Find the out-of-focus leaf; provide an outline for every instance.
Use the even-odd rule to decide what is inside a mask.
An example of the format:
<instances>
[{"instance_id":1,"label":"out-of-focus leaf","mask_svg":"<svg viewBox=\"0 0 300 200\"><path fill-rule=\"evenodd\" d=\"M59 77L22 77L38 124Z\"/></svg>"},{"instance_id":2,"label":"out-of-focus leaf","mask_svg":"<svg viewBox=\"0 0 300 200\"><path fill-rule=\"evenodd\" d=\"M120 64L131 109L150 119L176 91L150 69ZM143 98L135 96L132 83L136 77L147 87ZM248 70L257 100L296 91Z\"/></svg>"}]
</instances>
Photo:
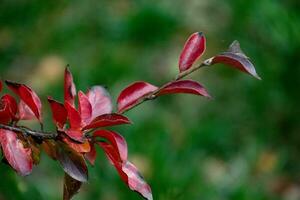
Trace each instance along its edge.
<instances>
[{"instance_id":1,"label":"out-of-focus leaf","mask_svg":"<svg viewBox=\"0 0 300 200\"><path fill-rule=\"evenodd\" d=\"M179 81L174 81L169 83L163 87L163 89L158 92L157 95L159 96L167 94L183 93L187 93L192 94L199 95L207 97L211 97L210 96L204 87L199 83L195 81L191 80L177 80Z\"/></svg>"},{"instance_id":2,"label":"out-of-focus leaf","mask_svg":"<svg viewBox=\"0 0 300 200\"><path fill-rule=\"evenodd\" d=\"M48 140L44 140L42 144L42 147L44 151L45 151L48 156L54 160L58 159L57 158L57 152L56 148L57 150L56 143L54 141Z\"/></svg>"},{"instance_id":3,"label":"out-of-focus leaf","mask_svg":"<svg viewBox=\"0 0 300 200\"><path fill-rule=\"evenodd\" d=\"M76 94L76 89L75 85L73 81L73 77L68 67L66 67L64 77L64 102L67 103L67 102L74 107L74 102Z\"/></svg>"},{"instance_id":4,"label":"out-of-focus leaf","mask_svg":"<svg viewBox=\"0 0 300 200\"><path fill-rule=\"evenodd\" d=\"M71 105L70 104L69 102L66 102L65 107L67 111L68 117L70 123L70 127L73 129L80 129L82 125L81 122L81 117L78 111Z\"/></svg>"},{"instance_id":5,"label":"out-of-focus leaf","mask_svg":"<svg viewBox=\"0 0 300 200\"><path fill-rule=\"evenodd\" d=\"M88 178L88 170L86 164L82 155L71 148L63 144L59 144L58 146L57 144L57 158L59 161L65 172L74 179L81 182L86 182Z\"/></svg>"},{"instance_id":6,"label":"out-of-focus leaf","mask_svg":"<svg viewBox=\"0 0 300 200\"><path fill-rule=\"evenodd\" d=\"M91 147L88 141L86 141L82 143L77 143L73 141L68 138L63 138L63 140L66 144L77 152L82 153L86 153L91 151Z\"/></svg>"},{"instance_id":7,"label":"out-of-focus leaf","mask_svg":"<svg viewBox=\"0 0 300 200\"><path fill-rule=\"evenodd\" d=\"M79 190L82 184L83 183L73 178L66 173L65 172L64 179L64 185L63 196L63 200L68 200L72 199L73 196L77 193L78 193Z\"/></svg>"},{"instance_id":8,"label":"out-of-focus leaf","mask_svg":"<svg viewBox=\"0 0 300 200\"><path fill-rule=\"evenodd\" d=\"M9 88L20 97L20 98L32 111L36 117L41 123L42 121L42 117L41 113L42 105L40 100L36 93L30 88L28 86L10 81L7 80L6 83Z\"/></svg>"},{"instance_id":9,"label":"out-of-focus leaf","mask_svg":"<svg viewBox=\"0 0 300 200\"><path fill-rule=\"evenodd\" d=\"M87 124L91 121L92 113L92 107L90 102L89 101L88 97L81 91L78 92L79 107L79 111L81 118L82 122L85 126Z\"/></svg>"},{"instance_id":10,"label":"out-of-focus leaf","mask_svg":"<svg viewBox=\"0 0 300 200\"><path fill-rule=\"evenodd\" d=\"M229 50L214 57L213 56L211 63L214 64L220 63L228 65L238 69L251 75L260 80L261 79L256 72L254 65L251 62L248 57L244 54L240 48L240 45L238 41L235 41L230 45Z\"/></svg>"},{"instance_id":11,"label":"out-of-focus leaf","mask_svg":"<svg viewBox=\"0 0 300 200\"><path fill-rule=\"evenodd\" d=\"M48 97L48 102L49 102L52 113L52 117L54 122L58 128L59 127L61 130L66 122L67 118L67 111L62 103L60 103L54 100L50 97Z\"/></svg>"},{"instance_id":12,"label":"out-of-focus leaf","mask_svg":"<svg viewBox=\"0 0 300 200\"><path fill-rule=\"evenodd\" d=\"M135 191L141 195L146 199L148 200L152 200L153 199L151 189L150 187L145 181L137 169L131 162L127 161L122 162L120 155L113 145L109 144L105 142L98 142L99 145L104 151L111 163L115 167L121 178L128 186L131 190Z\"/></svg>"},{"instance_id":13,"label":"out-of-focus leaf","mask_svg":"<svg viewBox=\"0 0 300 200\"><path fill-rule=\"evenodd\" d=\"M40 145L31 137L27 137L28 142L30 146L32 154L32 158L33 162L34 165L38 165L40 161L40 153L41 153L40 149Z\"/></svg>"},{"instance_id":14,"label":"out-of-focus leaf","mask_svg":"<svg viewBox=\"0 0 300 200\"><path fill-rule=\"evenodd\" d=\"M146 82L138 81L140 82L136 82L128 86L123 90L121 92L117 100L118 108L118 112L122 112L129 109L142 98L147 95L156 90L157 90L157 87Z\"/></svg>"},{"instance_id":15,"label":"out-of-focus leaf","mask_svg":"<svg viewBox=\"0 0 300 200\"><path fill-rule=\"evenodd\" d=\"M180 72L184 71L190 68L199 57L204 53L206 46L206 40L204 34L201 32L196 32L191 35L186 42L182 51L179 58L179 68Z\"/></svg>"},{"instance_id":16,"label":"out-of-focus leaf","mask_svg":"<svg viewBox=\"0 0 300 200\"><path fill-rule=\"evenodd\" d=\"M94 165L96 158L97 154L96 149L94 144L90 144L91 148L91 150L84 155L86 159L87 160L92 164L90 165Z\"/></svg>"},{"instance_id":17,"label":"out-of-focus leaf","mask_svg":"<svg viewBox=\"0 0 300 200\"><path fill-rule=\"evenodd\" d=\"M11 116L9 107L8 102L4 101L0 101L0 123L5 124L9 123L10 122L12 118Z\"/></svg>"},{"instance_id":18,"label":"out-of-focus leaf","mask_svg":"<svg viewBox=\"0 0 300 200\"><path fill-rule=\"evenodd\" d=\"M19 119L22 120L31 120L35 118L35 116L31 109L21 100L20 101L18 105L19 113Z\"/></svg>"},{"instance_id":19,"label":"out-of-focus leaf","mask_svg":"<svg viewBox=\"0 0 300 200\"><path fill-rule=\"evenodd\" d=\"M87 130L87 129L103 127L109 126L113 126L123 124L129 124L131 123L129 119L126 117L122 115L113 113L114 114L105 114L97 117L89 124L83 128L83 130Z\"/></svg>"},{"instance_id":20,"label":"out-of-focus leaf","mask_svg":"<svg viewBox=\"0 0 300 200\"><path fill-rule=\"evenodd\" d=\"M2 81L0 79L0 93L2 91L3 87Z\"/></svg>"},{"instance_id":21,"label":"out-of-focus leaf","mask_svg":"<svg viewBox=\"0 0 300 200\"><path fill-rule=\"evenodd\" d=\"M16 115L18 110L18 106L16 101L15 98L8 94L6 94L1 97L1 102L7 102L7 103L11 117L13 118L11 119L16 119L17 117Z\"/></svg>"},{"instance_id":22,"label":"out-of-focus leaf","mask_svg":"<svg viewBox=\"0 0 300 200\"><path fill-rule=\"evenodd\" d=\"M101 115L111 113L112 111L112 103L111 98L109 94L103 87L99 86L93 86L86 94L92 107L92 115L91 120L92 120Z\"/></svg>"},{"instance_id":23,"label":"out-of-focus leaf","mask_svg":"<svg viewBox=\"0 0 300 200\"><path fill-rule=\"evenodd\" d=\"M127 155L128 153L126 140L119 134L113 131L105 130L99 130L94 132L93 137L97 138L98 137L106 139L108 142L112 144L114 148L118 153L120 155L121 161L126 161L127 159Z\"/></svg>"},{"instance_id":24,"label":"out-of-focus leaf","mask_svg":"<svg viewBox=\"0 0 300 200\"><path fill-rule=\"evenodd\" d=\"M3 151L4 155L11 167L17 171L20 175L24 176L30 174L32 170L33 162L30 148L25 148L21 140L17 138L17 134L14 132L8 130L0 129L0 141Z\"/></svg>"}]
</instances>

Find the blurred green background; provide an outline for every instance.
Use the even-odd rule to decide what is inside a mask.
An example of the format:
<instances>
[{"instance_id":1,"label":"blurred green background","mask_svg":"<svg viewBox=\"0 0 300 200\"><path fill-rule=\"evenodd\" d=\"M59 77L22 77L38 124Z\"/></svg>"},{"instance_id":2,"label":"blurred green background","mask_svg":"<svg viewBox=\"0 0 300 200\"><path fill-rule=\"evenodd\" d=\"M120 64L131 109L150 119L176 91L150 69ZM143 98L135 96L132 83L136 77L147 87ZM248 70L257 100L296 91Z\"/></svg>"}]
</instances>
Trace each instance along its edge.
<instances>
[{"instance_id":1,"label":"blurred green background","mask_svg":"<svg viewBox=\"0 0 300 200\"><path fill-rule=\"evenodd\" d=\"M28 84L39 93L43 100L46 126L47 130L53 130L49 108L45 99L48 94L61 101L63 97L63 72L65 64L70 64L78 89L85 90L90 86L99 84L107 87L114 100L125 86L133 81L144 80L159 85L176 76L178 57L185 41L192 32L203 31L207 38L207 50L205 56L207 58L225 50L234 39L239 40L244 51L252 60L263 81L258 81L247 75L220 65L198 71L190 76L204 84L214 98L210 101L200 97L189 95L164 96L154 101L146 103L126 114L135 124L116 128L128 141L130 160L138 166L153 190L154 199L165 200L183 199L226 200L265 200L270 199L300 200L300 91L300 70L299 63L300 41L300 2L296 0L264 0L254 1L232 0L219 1L215 0L93 0L87 1L29 0L0 0L0 70L2 79L10 79ZM29 177L19 177L6 165L0 164L0 200L22 199L26 200L45 199L50 200L61 199L63 172L59 165L44 155L40 164ZM95 168L90 167L90 180L74 199L110 200L141 199L136 193L130 191L121 181L114 169L107 161L102 152L98 149L99 154ZM38 126L32 122L32 127Z\"/></svg>"}]
</instances>

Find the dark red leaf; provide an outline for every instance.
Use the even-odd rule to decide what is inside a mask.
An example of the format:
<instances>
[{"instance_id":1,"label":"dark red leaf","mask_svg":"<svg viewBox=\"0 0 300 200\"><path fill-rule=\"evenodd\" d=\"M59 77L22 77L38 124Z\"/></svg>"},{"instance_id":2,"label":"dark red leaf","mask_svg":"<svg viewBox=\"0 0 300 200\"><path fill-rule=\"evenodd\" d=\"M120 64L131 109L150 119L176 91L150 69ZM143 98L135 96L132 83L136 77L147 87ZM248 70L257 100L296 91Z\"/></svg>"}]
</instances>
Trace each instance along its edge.
<instances>
[{"instance_id":1,"label":"dark red leaf","mask_svg":"<svg viewBox=\"0 0 300 200\"><path fill-rule=\"evenodd\" d=\"M2 91L3 85L1 80L0 83L0 93Z\"/></svg>"},{"instance_id":2,"label":"dark red leaf","mask_svg":"<svg viewBox=\"0 0 300 200\"><path fill-rule=\"evenodd\" d=\"M91 148L91 150L85 154L86 161L87 159L91 164L92 165L96 164L95 163L96 158L97 154L96 149L94 144L90 144Z\"/></svg>"},{"instance_id":3,"label":"dark red leaf","mask_svg":"<svg viewBox=\"0 0 300 200\"><path fill-rule=\"evenodd\" d=\"M15 120L17 119L16 115L18 107L17 108L17 104L14 98L11 96L7 94L5 94L5 95L1 97L0 102L0 123L5 124L11 121L11 120Z\"/></svg>"},{"instance_id":4,"label":"dark red leaf","mask_svg":"<svg viewBox=\"0 0 300 200\"><path fill-rule=\"evenodd\" d=\"M25 148L21 140L17 138L17 134L13 132L8 130L0 129L0 141L3 151L4 155L8 162L20 175L24 176L30 174L32 170L33 162L31 155L31 149L29 148Z\"/></svg>"},{"instance_id":5,"label":"dark red leaf","mask_svg":"<svg viewBox=\"0 0 300 200\"><path fill-rule=\"evenodd\" d=\"M67 111L68 117L70 123L70 127L73 129L80 129L82 126L81 121L81 117L78 111L68 102L66 102L65 107Z\"/></svg>"},{"instance_id":6,"label":"dark red leaf","mask_svg":"<svg viewBox=\"0 0 300 200\"><path fill-rule=\"evenodd\" d=\"M19 113L19 119L22 120L31 120L35 118L35 116L31 109L21 100L20 101L18 105Z\"/></svg>"},{"instance_id":7,"label":"dark red leaf","mask_svg":"<svg viewBox=\"0 0 300 200\"><path fill-rule=\"evenodd\" d=\"M123 112L129 109L142 98L145 96L158 89L156 86L150 84L145 82L140 81L132 84L125 88L120 94L117 100L118 108L118 112Z\"/></svg>"},{"instance_id":8,"label":"dark red leaf","mask_svg":"<svg viewBox=\"0 0 300 200\"><path fill-rule=\"evenodd\" d=\"M94 132L93 137L98 137L106 139L109 143L111 143L116 151L117 151L120 156L121 161L126 161L127 159L127 155L128 153L126 140L119 134L115 132L107 130L99 130Z\"/></svg>"},{"instance_id":9,"label":"dark red leaf","mask_svg":"<svg viewBox=\"0 0 300 200\"><path fill-rule=\"evenodd\" d=\"M99 86L94 86L87 92L87 96L92 107L92 115L91 120L92 120L101 115L111 113L112 111L112 104L110 96L106 90L103 87Z\"/></svg>"},{"instance_id":10,"label":"dark red leaf","mask_svg":"<svg viewBox=\"0 0 300 200\"><path fill-rule=\"evenodd\" d=\"M86 182L88 178L88 170L86 164L82 155L66 145L60 144L61 145L57 145L57 158L59 161L65 172L74 179L81 182Z\"/></svg>"},{"instance_id":11,"label":"dark red leaf","mask_svg":"<svg viewBox=\"0 0 300 200\"><path fill-rule=\"evenodd\" d=\"M73 77L71 73L68 68L69 67L66 67L64 77L64 100L66 104L67 102L71 105L74 106L74 102L76 94L76 89L75 85L73 81Z\"/></svg>"},{"instance_id":12,"label":"dark red leaf","mask_svg":"<svg viewBox=\"0 0 300 200\"><path fill-rule=\"evenodd\" d=\"M137 169L131 162L127 161L122 162L120 158L120 156L115 148L111 145L107 143L103 142L98 142L99 145L104 151L111 163L115 167L121 178L128 186L131 190L138 192L141 195L146 199L148 200L152 200L153 199L151 189L150 187L145 181Z\"/></svg>"},{"instance_id":13,"label":"dark red leaf","mask_svg":"<svg viewBox=\"0 0 300 200\"><path fill-rule=\"evenodd\" d=\"M6 81L6 83L11 90L18 95L23 102L30 108L36 117L40 122L42 122L42 118L41 113L42 105L40 100L36 93L30 88L27 86L26 85L13 82L9 81Z\"/></svg>"},{"instance_id":14,"label":"dark red leaf","mask_svg":"<svg viewBox=\"0 0 300 200\"><path fill-rule=\"evenodd\" d=\"M256 72L254 65L251 62L248 57L244 54L240 48L238 41L234 41L230 46L228 51L220 54L214 57L213 58L211 63L214 64L220 63L228 65L238 69L251 75L260 80L261 79Z\"/></svg>"},{"instance_id":15,"label":"dark red leaf","mask_svg":"<svg viewBox=\"0 0 300 200\"><path fill-rule=\"evenodd\" d=\"M71 200L73 196L77 193L78 193L79 190L82 184L82 182L78 181L75 179L74 179L66 173L65 172L64 181L64 185L63 196L63 200Z\"/></svg>"},{"instance_id":16,"label":"dark red leaf","mask_svg":"<svg viewBox=\"0 0 300 200\"><path fill-rule=\"evenodd\" d=\"M49 157L50 157L54 160L58 159L57 158L56 143L54 141L48 140L44 140L42 144L42 147L43 149Z\"/></svg>"},{"instance_id":17,"label":"dark red leaf","mask_svg":"<svg viewBox=\"0 0 300 200\"><path fill-rule=\"evenodd\" d=\"M87 141L86 141L82 143L77 143L67 138L63 138L62 140L70 147L77 152L82 153L86 153L91 151L91 147L89 142Z\"/></svg>"},{"instance_id":18,"label":"dark red leaf","mask_svg":"<svg viewBox=\"0 0 300 200\"><path fill-rule=\"evenodd\" d=\"M48 97L48 101L50 105L52 113L52 117L54 122L58 128L62 129L64 126L66 122L67 118L67 111L62 103L60 103L54 100L50 97Z\"/></svg>"},{"instance_id":19,"label":"dark red leaf","mask_svg":"<svg viewBox=\"0 0 300 200\"><path fill-rule=\"evenodd\" d=\"M82 121L83 124L86 125L91 121L92 115L92 107L87 96L81 91L78 92L79 107L79 111Z\"/></svg>"},{"instance_id":20,"label":"dark red leaf","mask_svg":"<svg viewBox=\"0 0 300 200\"><path fill-rule=\"evenodd\" d=\"M171 82L164 86L162 90L161 89L157 95L159 96L167 94L183 93L187 93L192 94L199 95L207 97L211 97L210 96L203 86L199 83L195 81L191 80L177 80L179 81L175 81Z\"/></svg>"},{"instance_id":21,"label":"dark red leaf","mask_svg":"<svg viewBox=\"0 0 300 200\"><path fill-rule=\"evenodd\" d=\"M113 126L123 124L129 124L131 123L129 119L126 117L122 115L113 113L114 114L107 114L101 115L97 117L89 124L83 128L83 130L87 130L87 129L103 127L109 126Z\"/></svg>"},{"instance_id":22,"label":"dark red leaf","mask_svg":"<svg viewBox=\"0 0 300 200\"><path fill-rule=\"evenodd\" d=\"M179 68L180 72L184 71L190 68L199 57L204 53L206 46L206 40L204 34L201 32L196 32L191 35L185 44L183 49L180 55L179 62Z\"/></svg>"}]
</instances>

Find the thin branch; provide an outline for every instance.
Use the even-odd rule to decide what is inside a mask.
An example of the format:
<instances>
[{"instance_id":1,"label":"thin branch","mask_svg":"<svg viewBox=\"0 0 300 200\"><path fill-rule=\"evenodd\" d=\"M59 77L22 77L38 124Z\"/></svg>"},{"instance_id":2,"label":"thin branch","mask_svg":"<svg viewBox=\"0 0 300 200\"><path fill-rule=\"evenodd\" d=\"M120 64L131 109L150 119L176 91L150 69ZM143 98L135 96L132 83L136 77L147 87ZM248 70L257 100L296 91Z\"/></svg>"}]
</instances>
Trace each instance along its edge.
<instances>
[{"instance_id":1,"label":"thin branch","mask_svg":"<svg viewBox=\"0 0 300 200\"><path fill-rule=\"evenodd\" d=\"M169 83L167 83L163 85L156 90L145 96L138 101L129 108L124 110L120 112L117 113L122 114L132 109L145 102L149 100L152 100L156 98L158 93ZM210 58L206 60L199 65L189 68L189 69L178 74L176 78L174 79L175 81L180 80L185 77L197 70L201 68L206 66L210 66L212 61L212 58Z\"/></svg>"},{"instance_id":2,"label":"thin branch","mask_svg":"<svg viewBox=\"0 0 300 200\"><path fill-rule=\"evenodd\" d=\"M57 139L55 138L59 135L56 133L52 133L41 131L37 131L29 129L25 127L19 127L6 125L0 124L0 129L3 129L12 131L22 133L25 135L29 135L35 137L45 140L46 139Z\"/></svg>"}]
</instances>

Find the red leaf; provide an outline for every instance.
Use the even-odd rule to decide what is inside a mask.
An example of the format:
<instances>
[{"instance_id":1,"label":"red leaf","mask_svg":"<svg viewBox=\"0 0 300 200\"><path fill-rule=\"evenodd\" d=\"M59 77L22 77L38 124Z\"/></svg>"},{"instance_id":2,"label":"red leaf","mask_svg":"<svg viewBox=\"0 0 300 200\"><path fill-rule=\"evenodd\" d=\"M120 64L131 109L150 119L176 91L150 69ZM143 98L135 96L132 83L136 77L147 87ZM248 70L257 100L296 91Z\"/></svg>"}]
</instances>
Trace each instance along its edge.
<instances>
[{"instance_id":1,"label":"red leaf","mask_svg":"<svg viewBox=\"0 0 300 200\"><path fill-rule=\"evenodd\" d=\"M31 109L21 100L20 101L18 105L19 113L19 119L22 120L31 120L35 118L35 116Z\"/></svg>"},{"instance_id":2,"label":"red leaf","mask_svg":"<svg viewBox=\"0 0 300 200\"><path fill-rule=\"evenodd\" d=\"M74 102L76 94L76 89L75 85L73 81L73 77L67 66L66 70L65 68L64 81L64 100L66 105L67 101L70 105L74 106Z\"/></svg>"},{"instance_id":3,"label":"red leaf","mask_svg":"<svg viewBox=\"0 0 300 200\"><path fill-rule=\"evenodd\" d=\"M90 144L91 148L91 150L85 154L85 158L92 164L90 165L94 165L95 163L96 158L97 154L96 149L94 144Z\"/></svg>"},{"instance_id":4,"label":"red leaf","mask_svg":"<svg viewBox=\"0 0 300 200\"><path fill-rule=\"evenodd\" d=\"M107 114L101 115L97 117L89 124L83 128L83 130L87 130L87 129L103 127L109 126L113 126L123 124L129 124L131 123L129 119L126 117L122 115L113 113L114 114Z\"/></svg>"},{"instance_id":5,"label":"red leaf","mask_svg":"<svg viewBox=\"0 0 300 200\"><path fill-rule=\"evenodd\" d=\"M251 75L260 80L261 79L256 72L255 68L249 59L242 51L240 48L239 42L238 41L234 41L230 46L228 51L220 54L212 58L212 64L220 63L228 65L238 69Z\"/></svg>"},{"instance_id":6,"label":"red leaf","mask_svg":"<svg viewBox=\"0 0 300 200\"><path fill-rule=\"evenodd\" d=\"M66 122L67 118L67 111L62 103L60 103L54 100L50 97L48 97L48 101L50 105L52 113L52 116L53 120L57 127L59 127L61 129L63 128Z\"/></svg>"},{"instance_id":7,"label":"red leaf","mask_svg":"<svg viewBox=\"0 0 300 200\"><path fill-rule=\"evenodd\" d=\"M202 32L195 32L197 33L193 33L186 42L182 51L180 55L179 62L179 66L180 72L184 71L190 68L199 57L204 53L206 46L206 41L205 37Z\"/></svg>"},{"instance_id":8,"label":"red leaf","mask_svg":"<svg viewBox=\"0 0 300 200\"><path fill-rule=\"evenodd\" d=\"M36 117L40 122L42 122L42 118L41 113L42 105L40 100L36 93L30 88L23 84L15 83L10 81L6 81L6 83L11 90L17 94L20 98L32 111Z\"/></svg>"},{"instance_id":9,"label":"red leaf","mask_svg":"<svg viewBox=\"0 0 300 200\"><path fill-rule=\"evenodd\" d=\"M65 134L71 138L72 139L79 142L83 142L84 141L83 138L83 132L81 130L75 129L67 129L69 130L65 130Z\"/></svg>"},{"instance_id":10,"label":"red leaf","mask_svg":"<svg viewBox=\"0 0 300 200\"><path fill-rule=\"evenodd\" d=\"M140 81L141 82L136 82L130 85L123 90L120 94L117 100L118 108L118 112L122 113L123 112L129 109L142 98L145 96L158 89L157 87L148 83Z\"/></svg>"},{"instance_id":11,"label":"red leaf","mask_svg":"<svg viewBox=\"0 0 300 200\"><path fill-rule=\"evenodd\" d=\"M80 129L82 126L81 121L81 117L78 111L68 102L66 102L65 107L67 111L68 117L70 123L70 127L73 129Z\"/></svg>"},{"instance_id":12,"label":"red leaf","mask_svg":"<svg viewBox=\"0 0 300 200\"><path fill-rule=\"evenodd\" d=\"M87 124L91 121L92 113L92 107L87 96L81 91L78 92L79 107L79 111L82 121L82 122L85 126Z\"/></svg>"},{"instance_id":13,"label":"red leaf","mask_svg":"<svg viewBox=\"0 0 300 200\"><path fill-rule=\"evenodd\" d=\"M94 132L93 137L100 137L105 139L110 143L112 144L114 148L118 153L120 156L121 161L126 161L127 159L127 152L128 152L127 148L127 144L125 139L119 134L115 132L106 130L100 130Z\"/></svg>"},{"instance_id":14,"label":"red leaf","mask_svg":"<svg viewBox=\"0 0 300 200\"><path fill-rule=\"evenodd\" d=\"M3 87L2 81L0 81L0 93L2 91Z\"/></svg>"},{"instance_id":15,"label":"red leaf","mask_svg":"<svg viewBox=\"0 0 300 200\"><path fill-rule=\"evenodd\" d=\"M115 167L121 178L128 186L131 190L135 191L142 195L145 199L149 200L153 200L151 189L149 185L148 185L140 174L136 167L131 163L128 161L121 162L119 155L115 148L111 145L107 143L103 142L98 142L99 145L104 151L111 163Z\"/></svg>"},{"instance_id":16,"label":"red leaf","mask_svg":"<svg viewBox=\"0 0 300 200\"><path fill-rule=\"evenodd\" d=\"M17 138L17 134L13 132L8 130L0 129L0 141L3 151L4 155L8 162L20 175L24 176L30 174L32 170L33 162L31 155L31 149L29 148L25 148L21 140Z\"/></svg>"},{"instance_id":17,"label":"red leaf","mask_svg":"<svg viewBox=\"0 0 300 200\"><path fill-rule=\"evenodd\" d=\"M110 96L108 93L103 87L99 86L94 86L87 92L87 96L92 107L92 115L91 120L92 120L101 115L111 113L112 111L112 104Z\"/></svg>"},{"instance_id":18,"label":"red leaf","mask_svg":"<svg viewBox=\"0 0 300 200\"><path fill-rule=\"evenodd\" d=\"M192 94L199 95L207 97L211 97L210 96L203 86L197 82L192 80L177 80L179 81L175 81L168 83L162 90L161 89L157 95L159 96L167 94L183 93L187 93Z\"/></svg>"},{"instance_id":19,"label":"red leaf","mask_svg":"<svg viewBox=\"0 0 300 200\"><path fill-rule=\"evenodd\" d=\"M82 153L86 153L91 151L91 147L88 141L86 141L83 143L77 143L67 138L63 138L62 140L70 147L77 152Z\"/></svg>"},{"instance_id":20,"label":"red leaf","mask_svg":"<svg viewBox=\"0 0 300 200\"><path fill-rule=\"evenodd\" d=\"M17 108L17 104L14 98L11 96L7 94L3 96L2 96L0 100L0 123L6 124L7 123L11 121L16 119Z\"/></svg>"},{"instance_id":21,"label":"red leaf","mask_svg":"<svg viewBox=\"0 0 300 200\"><path fill-rule=\"evenodd\" d=\"M14 119L16 119L16 114L18 110L18 106L16 101L15 98L8 94L4 94L6 95L2 96L1 101L3 102L7 102L11 117Z\"/></svg>"}]
</instances>

